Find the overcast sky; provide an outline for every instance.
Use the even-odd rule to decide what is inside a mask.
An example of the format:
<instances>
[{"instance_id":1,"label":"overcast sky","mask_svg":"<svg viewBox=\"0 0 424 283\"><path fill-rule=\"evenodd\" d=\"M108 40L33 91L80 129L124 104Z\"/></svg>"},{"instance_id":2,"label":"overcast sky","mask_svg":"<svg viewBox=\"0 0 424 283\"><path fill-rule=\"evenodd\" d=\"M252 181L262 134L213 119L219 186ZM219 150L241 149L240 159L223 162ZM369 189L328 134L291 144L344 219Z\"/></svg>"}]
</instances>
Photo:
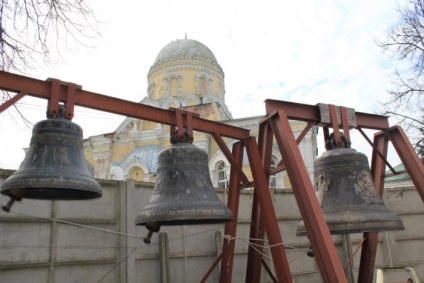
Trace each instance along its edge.
<instances>
[{"instance_id":1,"label":"overcast sky","mask_svg":"<svg viewBox=\"0 0 424 283\"><path fill-rule=\"evenodd\" d=\"M173 40L187 38L198 40L211 49L225 73L226 102L234 118L265 114L263 101L268 98L308 104L329 103L353 108L357 111L375 113L379 102L386 96L395 69L403 66L375 44L376 40L383 39L387 29L398 22L399 18L396 9L406 2L397 0L351 1L330 0L278 1L247 1L215 0L151 1L129 0L120 1L102 0L91 4L100 23L98 28L102 35L96 39L94 48L81 47L73 52L64 51L54 64L41 64L32 70L30 76L43 80L52 77L82 85L84 89L136 102L142 100L146 95L148 71L161 48ZM13 111L0 114L0 129L3 134L0 143L0 168L17 169L24 157L23 148L28 147L32 129L25 127ZM73 121L84 129L84 138L114 131L125 117L77 108ZM23 113L33 123L45 119L46 101L24 98L19 104Z\"/></svg>"}]
</instances>

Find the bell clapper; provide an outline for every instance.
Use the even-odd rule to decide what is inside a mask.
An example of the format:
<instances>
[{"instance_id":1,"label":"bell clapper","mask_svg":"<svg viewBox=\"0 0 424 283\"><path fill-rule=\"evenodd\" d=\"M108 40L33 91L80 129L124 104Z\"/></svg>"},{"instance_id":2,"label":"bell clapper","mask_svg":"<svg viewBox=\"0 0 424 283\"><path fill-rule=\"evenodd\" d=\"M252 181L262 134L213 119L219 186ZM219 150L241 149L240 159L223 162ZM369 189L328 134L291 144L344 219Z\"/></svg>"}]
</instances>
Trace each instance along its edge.
<instances>
[{"instance_id":1,"label":"bell clapper","mask_svg":"<svg viewBox=\"0 0 424 283\"><path fill-rule=\"evenodd\" d=\"M151 238L154 232L159 232L160 228L160 224L161 223L157 222L146 223L146 228L149 230L147 236L143 238L143 242L147 244L150 244L151 242Z\"/></svg>"},{"instance_id":2,"label":"bell clapper","mask_svg":"<svg viewBox=\"0 0 424 283\"><path fill-rule=\"evenodd\" d=\"M11 197L6 205L2 205L2 210L6 212L10 212L11 207L16 200L17 199L12 198Z\"/></svg>"},{"instance_id":3,"label":"bell clapper","mask_svg":"<svg viewBox=\"0 0 424 283\"><path fill-rule=\"evenodd\" d=\"M14 189L10 191L9 196L10 198L6 205L2 205L1 207L3 211L8 212L10 212L10 210L15 201L20 201L24 195L25 190L23 189Z\"/></svg>"},{"instance_id":4,"label":"bell clapper","mask_svg":"<svg viewBox=\"0 0 424 283\"><path fill-rule=\"evenodd\" d=\"M309 249L307 251L307 256L312 257L314 257L314 252L312 248L313 247L309 247Z\"/></svg>"}]
</instances>

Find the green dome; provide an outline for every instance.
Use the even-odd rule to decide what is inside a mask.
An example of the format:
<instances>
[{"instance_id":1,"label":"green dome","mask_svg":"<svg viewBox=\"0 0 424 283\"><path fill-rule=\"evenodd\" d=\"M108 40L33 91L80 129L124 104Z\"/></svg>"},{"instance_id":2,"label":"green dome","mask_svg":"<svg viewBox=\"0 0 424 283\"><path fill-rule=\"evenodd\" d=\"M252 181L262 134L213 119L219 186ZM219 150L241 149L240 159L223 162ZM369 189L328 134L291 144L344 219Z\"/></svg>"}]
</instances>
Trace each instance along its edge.
<instances>
[{"instance_id":1,"label":"green dome","mask_svg":"<svg viewBox=\"0 0 424 283\"><path fill-rule=\"evenodd\" d=\"M157 66L168 62L185 60L198 61L205 62L213 65L218 68L221 73L222 69L219 65L214 55L210 49L206 46L198 41L190 39L180 39L171 42L161 49L161 51L159 52L151 69Z\"/></svg>"}]
</instances>

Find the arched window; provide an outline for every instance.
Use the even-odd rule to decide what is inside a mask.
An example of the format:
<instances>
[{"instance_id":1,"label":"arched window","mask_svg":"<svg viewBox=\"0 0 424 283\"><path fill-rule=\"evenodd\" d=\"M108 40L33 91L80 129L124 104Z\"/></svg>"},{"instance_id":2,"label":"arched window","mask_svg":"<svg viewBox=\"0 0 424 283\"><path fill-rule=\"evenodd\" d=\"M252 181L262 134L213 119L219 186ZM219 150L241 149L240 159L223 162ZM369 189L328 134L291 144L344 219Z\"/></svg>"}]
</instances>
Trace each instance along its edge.
<instances>
[{"instance_id":1,"label":"arched window","mask_svg":"<svg viewBox=\"0 0 424 283\"><path fill-rule=\"evenodd\" d=\"M139 167L135 167L130 171L129 178L130 179L137 181L143 181L144 179L144 171Z\"/></svg>"},{"instance_id":2,"label":"arched window","mask_svg":"<svg viewBox=\"0 0 424 283\"><path fill-rule=\"evenodd\" d=\"M218 167L218 188L228 188L229 182L227 175L225 163L221 161Z\"/></svg>"},{"instance_id":3,"label":"arched window","mask_svg":"<svg viewBox=\"0 0 424 283\"><path fill-rule=\"evenodd\" d=\"M201 72L197 74L195 78L196 84L196 95L200 97L204 97L205 96L212 91L211 90L212 79L209 74L208 74L204 72Z\"/></svg>"},{"instance_id":4,"label":"arched window","mask_svg":"<svg viewBox=\"0 0 424 283\"><path fill-rule=\"evenodd\" d=\"M165 97L173 96L177 96L181 95L181 88L182 76L177 72L171 72L166 75L163 80L164 80L165 84Z\"/></svg>"},{"instance_id":5,"label":"arched window","mask_svg":"<svg viewBox=\"0 0 424 283\"><path fill-rule=\"evenodd\" d=\"M169 88L169 92L170 96L172 96L174 97L178 95L178 78L176 77L172 77L171 79L170 77Z\"/></svg>"},{"instance_id":6,"label":"arched window","mask_svg":"<svg viewBox=\"0 0 424 283\"><path fill-rule=\"evenodd\" d=\"M206 95L207 91L207 87L206 83L205 78L201 77L203 78L199 78L199 95L200 97L204 97Z\"/></svg>"},{"instance_id":7,"label":"arched window","mask_svg":"<svg viewBox=\"0 0 424 283\"><path fill-rule=\"evenodd\" d=\"M269 188L276 188L276 175L274 174L272 175L270 175L269 180ZM275 168L276 166L275 161L273 160L271 160L270 168L271 170Z\"/></svg>"}]
</instances>

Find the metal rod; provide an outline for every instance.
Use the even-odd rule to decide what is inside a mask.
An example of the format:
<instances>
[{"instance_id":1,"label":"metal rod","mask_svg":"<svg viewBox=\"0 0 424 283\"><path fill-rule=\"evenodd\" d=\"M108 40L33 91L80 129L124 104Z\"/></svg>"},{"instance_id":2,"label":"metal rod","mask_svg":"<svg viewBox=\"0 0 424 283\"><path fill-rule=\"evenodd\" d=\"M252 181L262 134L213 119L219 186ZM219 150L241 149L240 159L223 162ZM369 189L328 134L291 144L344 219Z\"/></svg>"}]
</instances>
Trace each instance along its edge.
<instances>
[{"instance_id":1,"label":"metal rod","mask_svg":"<svg viewBox=\"0 0 424 283\"><path fill-rule=\"evenodd\" d=\"M387 160L385 155L379 151L373 143L368 137L365 133L361 128L357 128L357 129L368 143L370 144L373 149L374 150L375 150L378 155L384 162L391 171L395 174L396 174L396 171ZM381 132L376 134L376 135L380 135L380 134L384 135L386 133L385 132Z\"/></svg>"},{"instance_id":2,"label":"metal rod","mask_svg":"<svg viewBox=\"0 0 424 283\"><path fill-rule=\"evenodd\" d=\"M200 281L200 283L204 283L208 279L210 275L218 264L222 257L222 252L215 260L212 264L208 271L206 273Z\"/></svg>"},{"instance_id":3,"label":"metal rod","mask_svg":"<svg viewBox=\"0 0 424 283\"><path fill-rule=\"evenodd\" d=\"M19 93L12 97L1 105L0 106L0 113L7 109L18 101L26 95L28 94L25 92L19 92Z\"/></svg>"},{"instance_id":4,"label":"metal rod","mask_svg":"<svg viewBox=\"0 0 424 283\"><path fill-rule=\"evenodd\" d=\"M350 264L354 258L356 254L362 246L366 238L362 238L362 239L351 256L347 262L346 263L344 267L345 270L349 264L350 266Z\"/></svg>"},{"instance_id":5,"label":"metal rod","mask_svg":"<svg viewBox=\"0 0 424 283\"><path fill-rule=\"evenodd\" d=\"M262 264L267 272L271 279L274 283L278 283L278 281L267 264L263 258L262 260Z\"/></svg>"}]
</instances>

